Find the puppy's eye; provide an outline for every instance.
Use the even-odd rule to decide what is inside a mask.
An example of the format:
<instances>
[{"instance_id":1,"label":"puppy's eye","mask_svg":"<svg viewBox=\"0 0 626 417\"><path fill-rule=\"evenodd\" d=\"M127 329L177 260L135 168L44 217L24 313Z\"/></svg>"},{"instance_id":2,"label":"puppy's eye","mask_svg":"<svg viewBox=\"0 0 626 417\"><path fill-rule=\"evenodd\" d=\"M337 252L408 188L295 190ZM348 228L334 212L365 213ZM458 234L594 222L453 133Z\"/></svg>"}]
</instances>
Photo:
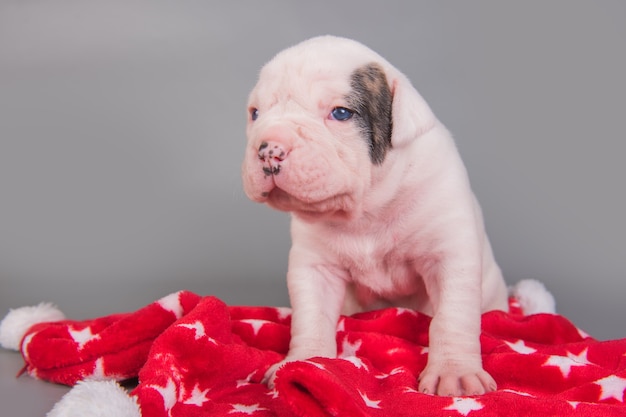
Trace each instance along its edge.
<instances>
[{"instance_id":1,"label":"puppy's eye","mask_svg":"<svg viewBox=\"0 0 626 417\"><path fill-rule=\"evenodd\" d=\"M329 117L332 119L340 121L344 121L348 120L353 116L354 112L344 107L334 107L330 113Z\"/></svg>"},{"instance_id":2,"label":"puppy's eye","mask_svg":"<svg viewBox=\"0 0 626 417\"><path fill-rule=\"evenodd\" d=\"M257 108L251 108L250 111L250 116L252 121L258 120L257 119L259 115L259 112Z\"/></svg>"}]
</instances>

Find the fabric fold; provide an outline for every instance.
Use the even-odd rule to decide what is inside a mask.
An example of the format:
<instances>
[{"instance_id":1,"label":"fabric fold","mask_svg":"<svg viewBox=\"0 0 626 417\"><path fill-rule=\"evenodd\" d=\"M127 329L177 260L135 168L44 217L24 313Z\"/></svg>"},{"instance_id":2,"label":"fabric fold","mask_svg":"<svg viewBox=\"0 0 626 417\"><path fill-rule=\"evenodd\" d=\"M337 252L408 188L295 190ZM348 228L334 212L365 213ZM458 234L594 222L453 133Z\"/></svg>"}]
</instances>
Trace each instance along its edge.
<instances>
[{"instance_id":1,"label":"fabric fold","mask_svg":"<svg viewBox=\"0 0 626 417\"><path fill-rule=\"evenodd\" d=\"M417 379L427 362L430 317L406 309L390 308L341 318L337 330L338 358L314 358L288 363L277 371L274 390L262 383L266 369L284 358L290 344L290 310L285 308L229 306L217 298L182 291L162 298L137 311L81 321L65 320L37 323L28 329L21 339L21 350L30 375L44 380L76 386L55 407L51 415L58 417L88 416L99 417L108 404L124 416L158 417L247 416L265 417L336 416L450 417L525 416L626 416L626 339L599 341L590 337L564 317L556 314L523 315L511 299L511 312L487 312L482 317L481 343L484 368L497 380L499 390L485 395L453 398L424 395L417 391ZM114 382L136 377L139 382L130 393ZM9 319L2 324L11 335L11 323Z\"/></svg>"}]
</instances>

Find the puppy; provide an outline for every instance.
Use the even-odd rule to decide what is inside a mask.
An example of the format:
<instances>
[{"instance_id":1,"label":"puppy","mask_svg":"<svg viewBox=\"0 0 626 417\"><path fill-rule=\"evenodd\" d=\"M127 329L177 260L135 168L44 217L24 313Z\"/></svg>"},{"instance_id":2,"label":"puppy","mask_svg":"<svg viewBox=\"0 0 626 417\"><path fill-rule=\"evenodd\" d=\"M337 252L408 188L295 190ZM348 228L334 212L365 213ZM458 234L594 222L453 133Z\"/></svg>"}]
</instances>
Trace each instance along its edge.
<instances>
[{"instance_id":1,"label":"puppy","mask_svg":"<svg viewBox=\"0 0 626 417\"><path fill-rule=\"evenodd\" d=\"M244 189L249 199L292 214L291 232L292 238L287 278L290 299L293 310L290 348L285 360L271 368L265 377L272 386L275 371L285 362L317 357L336 357L336 327L340 315L390 306L407 307L433 316L429 331L429 355L427 365L419 377L419 390L424 393L453 396L482 394L496 389L496 382L482 367L480 341L481 313L492 309L507 310L507 290L484 229L481 210L470 187L467 174L451 136L407 78L379 55L357 42L348 39L328 36L313 38L281 52L263 67L248 102L247 146L242 171Z\"/></svg>"}]
</instances>

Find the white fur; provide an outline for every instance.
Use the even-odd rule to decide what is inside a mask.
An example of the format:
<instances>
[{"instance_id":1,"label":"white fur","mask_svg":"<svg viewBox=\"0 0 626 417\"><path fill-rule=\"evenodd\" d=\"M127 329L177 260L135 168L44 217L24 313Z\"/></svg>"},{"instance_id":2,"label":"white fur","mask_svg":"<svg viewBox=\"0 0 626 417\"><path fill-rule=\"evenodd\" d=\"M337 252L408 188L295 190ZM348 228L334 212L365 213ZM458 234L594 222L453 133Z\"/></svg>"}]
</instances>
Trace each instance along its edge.
<instances>
[{"instance_id":1,"label":"white fur","mask_svg":"<svg viewBox=\"0 0 626 417\"><path fill-rule=\"evenodd\" d=\"M293 310L291 346L286 361L305 359L314 356L336 357L335 330L339 315L391 305L409 307L432 315L428 364L420 379L420 391L449 395L481 393L495 389L495 381L482 369L479 340L481 312L493 309L507 310L506 288L485 232L480 208L471 190L466 171L451 136L406 77L380 56L357 42L336 37L319 37L302 43L280 53L262 69L258 83L250 95L249 111L259 116L247 124L248 145L242 171L245 191L251 199L292 213L292 240L287 281ZM375 165L370 159L366 142L354 123L333 120L327 116L335 106L347 107L346 97L351 91L350 77L354 70L373 62L383 68L393 96L392 111L393 125L392 146L381 165ZM266 142L285 156L270 161L260 153ZM270 176L266 168L280 165L280 171ZM277 364L267 374L271 383Z\"/></svg>"},{"instance_id":2,"label":"white fur","mask_svg":"<svg viewBox=\"0 0 626 417\"><path fill-rule=\"evenodd\" d=\"M141 417L141 412L135 397L129 396L126 391L114 381L80 381L60 400L46 416L53 417Z\"/></svg>"},{"instance_id":3,"label":"white fur","mask_svg":"<svg viewBox=\"0 0 626 417\"><path fill-rule=\"evenodd\" d=\"M38 323L60 321L65 319L65 315L55 306L49 303L40 303L39 305L33 306L27 306L11 310L0 323L0 345L6 349L19 350L21 341L29 328Z\"/></svg>"},{"instance_id":4,"label":"white fur","mask_svg":"<svg viewBox=\"0 0 626 417\"><path fill-rule=\"evenodd\" d=\"M543 283L532 279L527 279L519 282L510 289L510 292L513 297L517 299L525 315L529 315L543 313L555 314L556 311L555 300L553 296L546 288Z\"/></svg>"}]
</instances>

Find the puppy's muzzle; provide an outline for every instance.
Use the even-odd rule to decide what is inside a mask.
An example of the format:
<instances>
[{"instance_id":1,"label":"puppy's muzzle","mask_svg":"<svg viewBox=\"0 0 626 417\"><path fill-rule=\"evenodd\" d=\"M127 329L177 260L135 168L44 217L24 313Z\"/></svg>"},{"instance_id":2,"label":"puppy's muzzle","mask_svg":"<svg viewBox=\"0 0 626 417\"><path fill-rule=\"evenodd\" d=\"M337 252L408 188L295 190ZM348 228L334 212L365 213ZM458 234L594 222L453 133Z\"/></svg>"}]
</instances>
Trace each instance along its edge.
<instances>
[{"instance_id":1,"label":"puppy's muzzle","mask_svg":"<svg viewBox=\"0 0 626 417\"><path fill-rule=\"evenodd\" d=\"M259 159L264 162L262 169L266 176L277 175L280 173L282 160L283 162L288 154L288 152L285 147L280 144L266 141L263 141L259 147L258 154Z\"/></svg>"}]
</instances>

